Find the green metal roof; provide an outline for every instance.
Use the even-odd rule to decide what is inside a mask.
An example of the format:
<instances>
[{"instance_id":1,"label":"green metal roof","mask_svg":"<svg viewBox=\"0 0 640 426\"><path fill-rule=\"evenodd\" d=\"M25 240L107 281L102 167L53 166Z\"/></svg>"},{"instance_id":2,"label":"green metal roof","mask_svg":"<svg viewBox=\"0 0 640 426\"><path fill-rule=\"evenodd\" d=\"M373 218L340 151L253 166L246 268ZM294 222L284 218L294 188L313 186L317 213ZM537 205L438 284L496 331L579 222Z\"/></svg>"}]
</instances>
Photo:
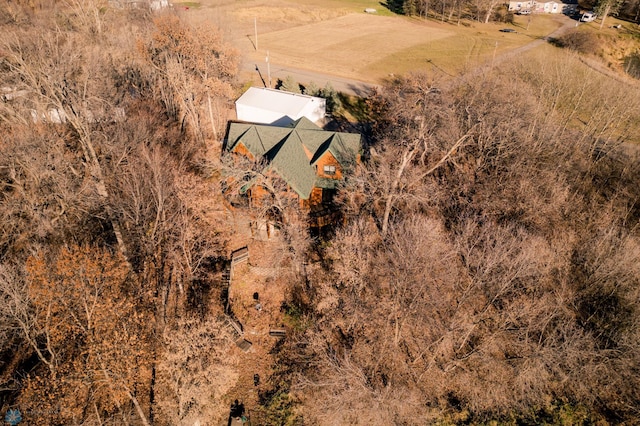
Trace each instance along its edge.
<instances>
[{"instance_id":1,"label":"green metal roof","mask_svg":"<svg viewBox=\"0 0 640 426\"><path fill-rule=\"evenodd\" d=\"M333 189L337 188L339 180L329 178L317 177L315 184L315 186L320 188L327 189Z\"/></svg>"},{"instance_id":2,"label":"green metal roof","mask_svg":"<svg viewBox=\"0 0 640 426\"><path fill-rule=\"evenodd\" d=\"M325 131L304 117L286 127L282 127L245 123L230 123L227 139L226 148L230 152L241 142L255 158L265 158L269 163L270 167L280 175L302 199L308 199L313 188L318 182L314 165L328 150L345 169L354 164L361 145L360 134ZM312 160L308 158L303 146L307 148L312 154ZM323 181L322 187L331 187L328 183Z\"/></svg>"}]
</instances>

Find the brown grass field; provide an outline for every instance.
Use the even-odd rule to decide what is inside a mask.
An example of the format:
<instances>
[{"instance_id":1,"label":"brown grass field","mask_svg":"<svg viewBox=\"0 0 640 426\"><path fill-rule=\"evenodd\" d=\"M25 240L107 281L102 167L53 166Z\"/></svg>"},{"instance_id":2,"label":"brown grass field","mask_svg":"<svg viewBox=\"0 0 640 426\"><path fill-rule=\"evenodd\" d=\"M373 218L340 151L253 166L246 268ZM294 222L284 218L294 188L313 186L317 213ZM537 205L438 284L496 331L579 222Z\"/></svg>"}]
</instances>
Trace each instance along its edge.
<instances>
[{"instance_id":1,"label":"brown grass field","mask_svg":"<svg viewBox=\"0 0 640 426\"><path fill-rule=\"evenodd\" d=\"M393 15L376 2L367 0L330 0L323 2L316 0L275 0L267 5L256 0L239 2L214 0L202 0L204 2L176 4L194 23L210 23L222 28L248 63L264 63L268 50L271 63L342 77L377 83L391 74L401 74L412 71L437 69L453 75L488 61L495 55L514 49L549 33L559 26L560 16L534 16L527 31L527 17L517 17L516 25L498 24L484 24L466 21L460 25L432 20L426 21ZM363 13L364 7L375 7L380 13L373 15ZM518 33L502 33L497 30L507 27L513 27ZM258 29L258 49L255 49L254 18Z\"/></svg>"},{"instance_id":2,"label":"brown grass field","mask_svg":"<svg viewBox=\"0 0 640 426\"><path fill-rule=\"evenodd\" d=\"M572 24L566 17L548 15L516 16L514 25L468 21L447 23L432 18L427 21L398 16L381 7L376 0L273 0L266 4L258 0L202 0L202 3L176 3L176 8L193 23L218 27L239 50L245 64L259 64L264 69L266 55L268 50L272 69L281 68L280 77L288 75L287 67L309 71L304 78L315 81L312 73L379 84L392 74L399 75L414 71L435 71L454 76L491 62L493 57L502 55L548 35L564 23ZM527 59L542 55L548 60L531 62L535 68L550 62L563 63L566 53L545 43L529 52L517 55L523 67L529 66ZM611 77L610 72L605 70L588 79L607 77L602 87L619 87L637 93L637 83ZM260 85L256 72L248 65L240 75L242 83ZM580 30L615 36L617 30L606 27L601 30L595 24L581 25ZM630 119L630 128L636 129L625 136L635 141L639 122L635 112ZM379 12L374 15L364 13L364 7L375 7ZM254 18L258 28L258 50L255 46ZM518 33L501 33L500 28L514 28ZM579 73L586 64L580 64L576 70L566 70L571 74ZM607 25L621 22L610 18ZM605 57L611 64L616 58ZM581 109L580 114L589 114Z\"/></svg>"}]
</instances>

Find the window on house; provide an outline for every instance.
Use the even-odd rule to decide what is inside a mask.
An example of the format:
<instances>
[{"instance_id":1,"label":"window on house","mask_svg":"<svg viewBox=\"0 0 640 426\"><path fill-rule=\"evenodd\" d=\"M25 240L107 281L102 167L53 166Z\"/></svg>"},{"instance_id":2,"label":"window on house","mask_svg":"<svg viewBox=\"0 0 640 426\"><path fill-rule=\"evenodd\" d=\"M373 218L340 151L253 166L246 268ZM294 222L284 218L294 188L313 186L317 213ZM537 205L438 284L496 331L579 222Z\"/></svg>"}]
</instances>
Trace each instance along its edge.
<instances>
[{"instance_id":1,"label":"window on house","mask_svg":"<svg viewBox=\"0 0 640 426\"><path fill-rule=\"evenodd\" d=\"M329 175L334 175L336 172L336 167L331 165L325 165L323 171L324 169L324 174Z\"/></svg>"}]
</instances>

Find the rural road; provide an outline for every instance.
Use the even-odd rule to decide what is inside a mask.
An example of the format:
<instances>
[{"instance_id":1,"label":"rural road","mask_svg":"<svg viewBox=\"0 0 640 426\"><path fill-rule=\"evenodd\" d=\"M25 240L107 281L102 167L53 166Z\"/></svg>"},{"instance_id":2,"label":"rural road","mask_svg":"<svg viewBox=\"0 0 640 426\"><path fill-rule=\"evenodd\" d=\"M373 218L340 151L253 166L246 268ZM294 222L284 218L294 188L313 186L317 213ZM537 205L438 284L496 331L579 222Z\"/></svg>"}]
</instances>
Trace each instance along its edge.
<instances>
[{"instance_id":1,"label":"rural road","mask_svg":"<svg viewBox=\"0 0 640 426\"><path fill-rule=\"evenodd\" d=\"M478 77L500 63L508 59L515 57L535 48L549 41L562 35L572 28L576 28L576 21L566 16L562 16L564 24L544 37L539 38L532 41L511 51L505 52L491 60L480 65L474 69L464 74L453 79L446 84L450 87L455 87L470 79Z\"/></svg>"},{"instance_id":2,"label":"rural road","mask_svg":"<svg viewBox=\"0 0 640 426\"><path fill-rule=\"evenodd\" d=\"M539 46L549 41L562 35L571 29L576 27L577 22L569 17L562 16L564 24L543 38L539 38L511 51L504 53L496 58L494 64L523 53Z\"/></svg>"},{"instance_id":3,"label":"rural road","mask_svg":"<svg viewBox=\"0 0 640 426\"><path fill-rule=\"evenodd\" d=\"M284 80L289 75L297 82L304 85L313 82L319 87L323 87L329 82L336 91L359 96L366 96L377 85L370 83L312 71L294 68L284 65L272 64L270 65L271 87L275 87L278 79ZM268 69L265 61L259 64L246 62L243 67L243 72L253 73L253 78L258 81L262 80L263 84L268 85Z\"/></svg>"},{"instance_id":4,"label":"rural road","mask_svg":"<svg viewBox=\"0 0 640 426\"><path fill-rule=\"evenodd\" d=\"M327 83L331 84L336 91L358 96L365 96L370 93L373 88L380 86L374 83L355 80L309 70L295 68L282 64L272 63L270 65L271 87L275 87L278 80L290 76L296 81L303 85L313 82L319 87L324 87ZM491 66L535 48L546 42L551 38L557 37L576 26L576 21L566 17L562 17L566 22L561 26L545 37L534 40L516 49L502 54L491 61L477 67L475 71L466 74L465 78L480 74ZM246 59L242 66L242 72L258 84L268 85L268 68L265 60L258 63Z\"/></svg>"}]
</instances>

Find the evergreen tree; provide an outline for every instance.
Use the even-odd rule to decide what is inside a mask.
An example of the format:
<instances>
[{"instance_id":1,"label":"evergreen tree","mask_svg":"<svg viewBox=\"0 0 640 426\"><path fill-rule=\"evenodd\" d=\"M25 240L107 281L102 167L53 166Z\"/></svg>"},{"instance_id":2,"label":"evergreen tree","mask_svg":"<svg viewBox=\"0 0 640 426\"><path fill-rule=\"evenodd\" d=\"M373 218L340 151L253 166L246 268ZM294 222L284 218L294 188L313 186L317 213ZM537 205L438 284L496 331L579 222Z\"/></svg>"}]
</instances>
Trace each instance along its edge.
<instances>
[{"instance_id":1,"label":"evergreen tree","mask_svg":"<svg viewBox=\"0 0 640 426\"><path fill-rule=\"evenodd\" d=\"M601 23L600 28L603 28L606 17L610 14L617 15L618 12L623 3L623 0L599 0L595 7L595 11L597 15L601 17Z\"/></svg>"},{"instance_id":2,"label":"evergreen tree","mask_svg":"<svg viewBox=\"0 0 640 426\"><path fill-rule=\"evenodd\" d=\"M404 14L408 16L412 16L417 14L417 7L416 0L405 0L403 4L403 10Z\"/></svg>"},{"instance_id":3,"label":"evergreen tree","mask_svg":"<svg viewBox=\"0 0 640 426\"><path fill-rule=\"evenodd\" d=\"M301 93L300 87L298 83L296 82L292 76L288 75L282 82L279 88L281 90L294 93Z\"/></svg>"},{"instance_id":4,"label":"evergreen tree","mask_svg":"<svg viewBox=\"0 0 640 426\"><path fill-rule=\"evenodd\" d=\"M342 105L337 92L329 82L318 92L318 96L322 97L326 99L326 105L327 113L331 114L338 110Z\"/></svg>"}]
</instances>

